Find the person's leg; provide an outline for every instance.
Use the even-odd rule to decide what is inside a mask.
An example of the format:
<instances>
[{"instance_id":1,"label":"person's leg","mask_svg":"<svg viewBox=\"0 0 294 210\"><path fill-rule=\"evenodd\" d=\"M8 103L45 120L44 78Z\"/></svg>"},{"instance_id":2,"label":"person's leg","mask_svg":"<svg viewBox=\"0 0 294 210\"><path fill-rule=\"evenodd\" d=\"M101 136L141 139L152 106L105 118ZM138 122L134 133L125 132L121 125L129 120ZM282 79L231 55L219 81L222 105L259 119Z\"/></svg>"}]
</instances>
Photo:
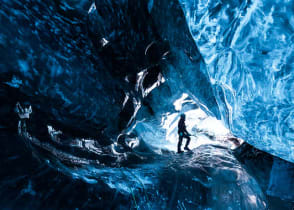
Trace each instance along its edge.
<instances>
[{"instance_id":1,"label":"person's leg","mask_svg":"<svg viewBox=\"0 0 294 210\"><path fill-rule=\"evenodd\" d=\"M183 136L179 136L178 147L178 153L182 152L181 151L181 147L183 138Z\"/></svg>"},{"instance_id":2,"label":"person's leg","mask_svg":"<svg viewBox=\"0 0 294 210\"><path fill-rule=\"evenodd\" d=\"M188 147L191 139L190 138L189 136L185 136L185 137L187 140L186 145L184 149L189 150L190 150Z\"/></svg>"}]
</instances>

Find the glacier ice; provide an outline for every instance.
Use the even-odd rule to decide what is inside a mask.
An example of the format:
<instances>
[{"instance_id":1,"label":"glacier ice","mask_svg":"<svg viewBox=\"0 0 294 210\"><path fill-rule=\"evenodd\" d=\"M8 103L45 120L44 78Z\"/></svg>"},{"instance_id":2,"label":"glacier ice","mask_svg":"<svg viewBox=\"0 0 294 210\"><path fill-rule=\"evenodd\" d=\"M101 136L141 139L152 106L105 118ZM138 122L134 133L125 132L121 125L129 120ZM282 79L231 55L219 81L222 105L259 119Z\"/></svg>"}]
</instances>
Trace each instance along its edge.
<instances>
[{"instance_id":1,"label":"glacier ice","mask_svg":"<svg viewBox=\"0 0 294 210\"><path fill-rule=\"evenodd\" d=\"M180 0L191 33L208 67L201 69L208 75L216 97L222 118L230 129L235 135L244 139L251 144L260 149L290 161L294 162L294 130L293 125L294 119L293 110L294 106L293 47L293 5L291 1L228 1L224 2L218 1L204 1Z\"/></svg>"},{"instance_id":2,"label":"glacier ice","mask_svg":"<svg viewBox=\"0 0 294 210\"><path fill-rule=\"evenodd\" d=\"M99 182L105 183L109 188L114 189L123 194L133 196L129 203L137 208L152 209L181 207L190 209L197 208L203 209L207 208L216 209L267 209L267 203L266 199L256 180L246 172L227 147L228 143L218 144L204 144L199 146L190 153L186 153L181 155L176 155L171 151L163 149L160 155L144 149L136 148L130 153L117 154L111 157L117 159L109 163L92 160L71 155L55 147L48 143L42 142L28 133L26 129L26 125L19 126L19 132L33 147L37 146L51 153L51 159L46 163L66 174L74 179L81 179L90 184L99 184ZM78 145L71 144L71 146L76 147L81 150L85 150L89 153L101 154L101 157L112 154L107 153L106 148L102 148L94 141L84 139L76 140L72 142L80 141ZM59 139L60 131L55 131L52 127L48 126L48 131L52 137L58 144L62 144L62 139ZM131 156L135 153L141 157L136 162ZM139 144L133 147L142 147L142 141ZM151 155L152 159L146 160ZM116 166L112 163L121 164ZM80 155L77 150L75 154ZM47 156L38 156L43 158ZM130 157L124 160L126 156ZM27 123L23 121L19 123Z\"/></svg>"},{"instance_id":3,"label":"glacier ice","mask_svg":"<svg viewBox=\"0 0 294 210\"><path fill-rule=\"evenodd\" d=\"M267 193L269 195L280 197L284 199L292 200L294 199L293 184L294 186L293 180L294 168L293 164L289 163L277 158L275 158L272 166L270 182L268 186Z\"/></svg>"},{"instance_id":4,"label":"glacier ice","mask_svg":"<svg viewBox=\"0 0 294 210\"><path fill-rule=\"evenodd\" d=\"M42 122L44 131L48 124L77 135L99 138L102 144L108 145L116 140L118 135L138 120L143 119L145 115L135 116L140 109L148 109L148 112L160 115L163 109L167 110L172 108L173 101L186 92L206 111L219 116L217 105L207 77L200 69L206 67L190 34L181 8L176 0L173 4L168 1L154 2L150 10L146 10L147 4L142 2L114 1L95 1L95 7L87 1L62 3L47 3L39 1L32 1L21 8L18 1L12 1L3 5L3 11L0 15L3 19L2 44L3 55L1 59L1 81L7 85L3 87L3 100L13 91L7 107L14 107L16 102L21 98L23 102L30 103ZM159 89L158 93L150 93L155 89ZM9 40L9 35L15 38Z\"/></svg>"},{"instance_id":5,"label":"glacier ice","mask_svg":"<svg viewBox=\"0 0 294 210\"><path fill-rule=\"evenodd\" d=\"M12 198L18 192L24 193L15 199L21 203L24 195L40 196L39 208L58 188L54 188L47 193L37 188L48 185L43 183L38 185L38 176L43 177L52 168L58 172L57 181L64 180L60 172L71 178L67 187L56 197L63 198L72 193L73 186L80 180L94 192L91 201L81 195L85 202L78 206L97 204L112 203L112 198L122 199L127 207L156 208L160 207L230 209L264 209L268 207L268 201L258 183L236 159L230 149L236 147L240 139L232 136L230 132L260 149L290 161L294 162L293 133L293 94L292 55L293 5L288 1L233 1L151 0L141 1L133 0L111 1L107 0L77 1L5 0L1 6L0 19L2 29L0 33L0 100L4 102L0 108L1 119L0 128L6 129L3 135L14 142L16 129L21 137L22 143L7 145L4 154L9 154L1 164L5 167L20 157L17 153L23 149L23 143L31 153L25 158L32 156L38 160L37 166L42 170L36 176L26 172L32 166L26 161L19 163L20 171L7 167L16 177L10 182L5 171L0 173L5 179L1 180L1 196L9 191ZM186 113L188 130L193 134L191 146L194 152L178 156L174 153L177 141L177 120L180 113ZM283 197L289 188L276 188L280 175L276 172L283 168L286 181L293 184L287 175L291 167L278 166L279 161L275 161L267 194ZM9 190L8 183L18 183L20 179L22 189ZM69 201L64 207L73 207L75 202ZM107 192L106 196L95 196L97 192ZM0 199L9 208L11 203ZM52 206L61 207L53 201ZM227 129L220 121L226 123Z\"/></svg>"}]
</instances>

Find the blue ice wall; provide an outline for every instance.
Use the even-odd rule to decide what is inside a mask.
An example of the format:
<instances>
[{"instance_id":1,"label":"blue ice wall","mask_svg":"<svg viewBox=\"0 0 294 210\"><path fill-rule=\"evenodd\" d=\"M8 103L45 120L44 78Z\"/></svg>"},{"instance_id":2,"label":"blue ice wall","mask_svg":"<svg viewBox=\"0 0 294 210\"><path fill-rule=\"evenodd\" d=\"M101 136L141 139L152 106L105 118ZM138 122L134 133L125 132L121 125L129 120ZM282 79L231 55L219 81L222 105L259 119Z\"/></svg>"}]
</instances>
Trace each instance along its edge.
<instances>
[{"instance_id":1,"label":"blue ice wall","mask_svg":"<svg viewBox=\"0 0 294 210\"><path fill-rule=\"evenodd\" d=\"M294 122L293 104L294 100L293 65L293 4L289 1L192 1L188 0L136 1L37 1L3 1L0 17L2 29L0 35L1 55L1 89L5 89L1 94L1 100L9 101L1 111L1 115L11 111L17 101L26 101L32 105L44 127L49 123L70 133L77 131L106 140L110 139L115 140L118 135L136 120L140 120L148 115L136 116L139 110L146 109L149 117L166 112L175 99L186 93L210 114L222 118L235 135L244 139L255 147L290 161L294 161ZM6 127L13 115L5 115L6 122L0 125ZM150 93L154 84L157 90Z\"/></svg>"},{"instance_id":2,"label":"blue ice wall","mask_svg":"<svg viewBox=\"0 0 294 210\"><path fill-rule=\"evenodd\" d=\"M294 158L294 84L293 63L294 59L293 42L294 20L293 16L294 6L292 1L232 1L180 0L191 33L208 67L207 73L214 88L215 96L218 102L222 117L234 134L260 149L293 162Z\"/></svg>"},{"instance_id":3,"label":"blue ice wall","mask_svg":"<svg viewBox=\"0 0 294 210\"><path fill-rule=\"evenodd\" d=\"M1 85L3 100L7 102L10 94L11 99L2 113L6 114L8 109L11 113L17 101L24 102L31 104L39 122L34 124L45 128L49 124L73 134L76 130L82 136L100 137L105 145L116 140L117 136L133 122L139 109L143 107L147 107L152 116L161 106L161 112L165 111L162 106L172 106L173 101L180 97L183 92L188 92L213 114L219 115L217 105L207 75L200 70L206 67L187 26L184 14L179 3L175 0L149 3L145 1L72 1L41 1L35 0L22 2L14 1L4 1L2 11L0 15L3 29L0 33L1 43ZM150 94L151 90L163 84L162 95ZM6 119L13 118L13 114L2 117ZM10 122L5 122L2 126L6 126Z\"/></svg>"}]
</instances>

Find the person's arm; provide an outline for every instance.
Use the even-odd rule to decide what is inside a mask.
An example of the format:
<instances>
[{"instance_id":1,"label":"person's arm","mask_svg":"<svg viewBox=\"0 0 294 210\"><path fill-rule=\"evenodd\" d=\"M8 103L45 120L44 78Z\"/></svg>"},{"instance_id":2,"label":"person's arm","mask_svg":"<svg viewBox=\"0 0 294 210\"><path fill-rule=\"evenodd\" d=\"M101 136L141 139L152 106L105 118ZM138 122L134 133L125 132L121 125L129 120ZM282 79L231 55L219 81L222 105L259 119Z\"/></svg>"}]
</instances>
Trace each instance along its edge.
<instances>
[{"instance_id":1,"label":"person's arm","mask_svg":"<svg viewBox=\"0 0 294 210\"><path fill-rule=\"evenodd\" d=\"M17 102L16 107L17 112L21 114L25 112L24 111L19 102Z\"/></svg>"},{"instance_id":2,"label":"person's arm","mask_svg":"<svg viewBox=\"0 0 294 210\"><path fill-rule=\"evenodd\" d=\"M184 128L182 127L184 126L182 121L180 120L178 124L178 131L180 132L184 132Z\"/></svg>"}]
</instances>

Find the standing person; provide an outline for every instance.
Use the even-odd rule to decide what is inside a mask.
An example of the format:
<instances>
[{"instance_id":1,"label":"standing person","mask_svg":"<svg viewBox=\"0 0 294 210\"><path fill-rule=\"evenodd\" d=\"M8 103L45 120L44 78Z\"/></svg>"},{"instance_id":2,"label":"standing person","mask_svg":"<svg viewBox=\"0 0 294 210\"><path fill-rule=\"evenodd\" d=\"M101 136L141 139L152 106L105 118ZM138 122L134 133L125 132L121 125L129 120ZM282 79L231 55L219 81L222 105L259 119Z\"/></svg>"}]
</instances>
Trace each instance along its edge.
<instances>
[{"instance_id":1,"label":"standing person","mask_svg":"<svg viewBox=\"0 0 294 210\"><path fill-rule=\"evenodd\" d=\"M185 114L181 114L181 115L178 125L179 142L178 143L178 153L182 153L184 151L181 151L181 147L183 138L186 138L187 140L186 144L184 148L186 150L190 151L190 148L189 150L188 146L190 142L190 134L187 132L185 122Z\"/></svg>"}]
</instances>

